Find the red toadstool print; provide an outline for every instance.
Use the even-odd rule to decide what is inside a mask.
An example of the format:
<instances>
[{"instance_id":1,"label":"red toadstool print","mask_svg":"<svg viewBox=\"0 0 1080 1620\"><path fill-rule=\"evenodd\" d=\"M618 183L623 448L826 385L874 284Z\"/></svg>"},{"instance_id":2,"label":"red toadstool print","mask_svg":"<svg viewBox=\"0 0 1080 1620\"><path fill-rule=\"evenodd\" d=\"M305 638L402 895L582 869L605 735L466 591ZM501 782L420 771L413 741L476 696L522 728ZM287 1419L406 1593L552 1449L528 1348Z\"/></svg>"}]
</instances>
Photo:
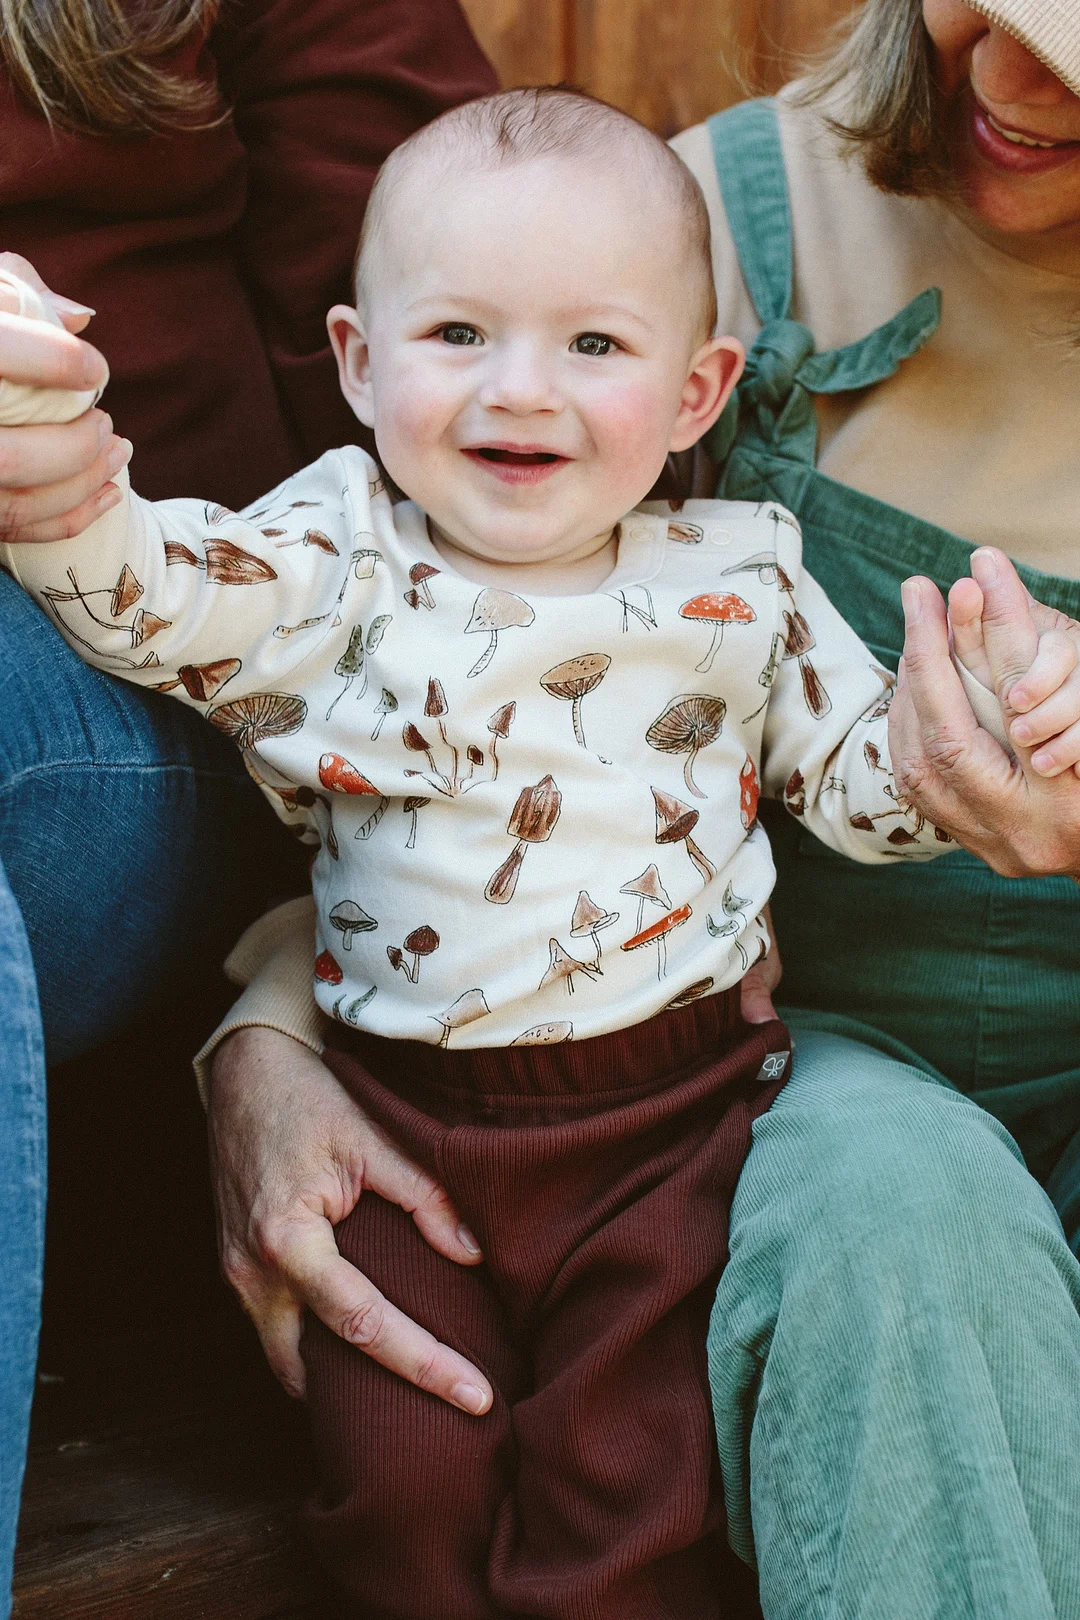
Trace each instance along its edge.
<instances>
[{"instance_id":1,"label":"red toadstool print","mask_svg":"<svg viewBox=\"0 0 1080 1620\"><path fill-rule=\"evenodd\" d=\"M722 698L698 694L680 696L673 699L646 732L646 741L650 747L664 753L688 756L683 771L688 790L697 797L706 797L694 781L692 772L698 753L719 737L726 712L726 704Z\"/></svg>"},{"instance_id":2,"label":"red toadstool print","mask_svg":"<svg viewBox=\"0 0 1080 1620\"><path fill-rule=\"evenodd\" d=\"M314 975L316 982L338 985L342 983L344 976L343 971L330 952L326 949L316 958L314 966Z\"/></svg>"},{"instance_id":3,"label":"red toadstool print","mask_svg":"<svg viewBox=\"0 0 1080 1620\"><path fill-rule=\"evenodd\" d=\"M760 794L760 787L756 767L748 754L739 774L740 794L740 815L744 829L748 832L752 831L757 823Z\"/></svg>"},{"instance_id":4,"label":"red toadstool print","mask_svg":"<svg viewBox=\"0 0 1080 1620\"><path fill-rule=\"evenodd\" d=\"M715 980L711 977L707 977L692 984L669 1001L662 1010L667 1011L676 1010L706 996L714 987Z\"/></svg>"},{"instance_id":5,"label":"red toadstool print","mask_svg":"<svg viewBox=\"0 0 1080 1620\"><path fill-rule=\"evenodd\" d=\"M621 948L625 953L653 944L657 945L657 976L660 981L666 976L667 966L667 943L669 935L676 929L686 923L692 915L692 908L686 904L670 912L656 923L622 944Z\"/></svg>"},{"instance_id":6,"label":"red toadstool print","mask_svg":"<svg viewBox=\"0 0 1080 1620\"><path fill-rule=\"evenodd\" d=\"M366 841L374 831L385 813L389 800L359 770L340 754L330 752L321 756L319 764L319 776L321 784L330 792L356 796L374 796L378 801L371 814L354 835L356 839Z\"/></svg>"},{"instance_id":7,"label":"red toadstool print","mask_svg":"<svg viewBox=\"0 0 1080 1620\"><path fill-rule=\"evenodd\" d=\"M704 659L695 667L698 673L707 673L711 669L717 652L722 644L724 629L731 624L748 624L754 622L757 617L751 605L735 594L705 593L686 601L680 608L680 616L686 619L711 624L713 633L709 649Z\"/></svg>"},{"instance_id":8,"label":"red toadstool print","mask_svg":"<svg viewBox=\"0 0 1080 1620\"><path fill-rule=\"evenodd\" d=\"M484 892L486 900L495 904L507 904L515 892L522 862L528 845L544 842L549 839L561 813L562 795L551 776L547 775L536 785L524 788L519 795L507 825L507 833L518 840L515 849L489 880Z\"/></svg>"}]
</instances>

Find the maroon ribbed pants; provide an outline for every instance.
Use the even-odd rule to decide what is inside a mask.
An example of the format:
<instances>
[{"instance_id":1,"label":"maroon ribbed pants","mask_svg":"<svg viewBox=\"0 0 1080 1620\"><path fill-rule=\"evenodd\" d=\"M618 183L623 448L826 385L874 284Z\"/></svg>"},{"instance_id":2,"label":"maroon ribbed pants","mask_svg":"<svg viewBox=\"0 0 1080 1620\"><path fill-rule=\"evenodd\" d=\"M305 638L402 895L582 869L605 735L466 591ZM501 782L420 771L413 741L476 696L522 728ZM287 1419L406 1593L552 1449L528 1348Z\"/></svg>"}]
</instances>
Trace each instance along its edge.
<instances>
[{"instance_id":1,"label":"maroon ribbed pants","mask_svg":"<svg viewBox=\"0 0 1080 1620\"><path fill-rule=\"evenodd\" d=\"M708 1316L727 1249L729 1203L750 1143L750 1126L779 1090L790 1041L783 1024L744 1025L736 991L700 1000L620 1033L556 1045L458 1051L340 1031L327 1060L339 1079L403 1149L440 1180L481 1243L486 1263L470 1270L449 1262L426 1245L408 1214L369 1195L337 1229L340 1250L400 1308L485 1371L496 1393L490 1413L473 1418L412 1387L309 1318L304 1349L323 1491L306 1518L320 1558L345 1595L343 1612L360 1620L483 1620L528 1615L563 1620L732 1620L749 1612L725 1547L705 1357Z\"/></svg>"}]
</instances>

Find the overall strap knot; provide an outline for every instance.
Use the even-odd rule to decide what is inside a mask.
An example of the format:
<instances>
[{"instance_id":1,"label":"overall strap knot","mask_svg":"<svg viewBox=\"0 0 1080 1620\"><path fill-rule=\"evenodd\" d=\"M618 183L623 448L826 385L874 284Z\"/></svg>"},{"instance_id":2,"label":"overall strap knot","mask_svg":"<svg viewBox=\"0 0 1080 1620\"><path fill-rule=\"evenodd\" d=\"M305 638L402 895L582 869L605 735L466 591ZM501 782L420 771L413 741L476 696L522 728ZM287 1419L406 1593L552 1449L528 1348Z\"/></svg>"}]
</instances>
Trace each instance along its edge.
<instances>
[{"instance_id":1,"label":"overall strap knot","mask_svg":"<svg viewBox=\"0 0 1080 1620\"><path fill-rule=\"evenodd\" d=\"M740 390L744 408L764 407L777 416L789 400L801 367L815 350L814 336L803 323L789 319L771 320L761 329L748 355L746 368Z\"/></svg>"}]
</instances>

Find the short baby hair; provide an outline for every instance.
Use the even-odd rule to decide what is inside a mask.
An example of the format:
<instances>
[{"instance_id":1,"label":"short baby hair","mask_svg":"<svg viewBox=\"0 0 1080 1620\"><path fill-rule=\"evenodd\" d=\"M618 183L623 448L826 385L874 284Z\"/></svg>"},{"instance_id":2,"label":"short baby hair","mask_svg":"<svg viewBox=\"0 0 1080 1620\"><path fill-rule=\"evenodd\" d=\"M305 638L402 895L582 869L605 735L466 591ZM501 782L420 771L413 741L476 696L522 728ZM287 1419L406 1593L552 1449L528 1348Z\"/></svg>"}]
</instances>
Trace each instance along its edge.
<instances>
[{"instance_id":1,"label":"short baby hair","mask_svg":"<svg viewBox=\"0 0 1080 1620\"><path fill-rule=\"evenodd\" d=\"M466 159L480 167L493 169L548 157L579 157L614 166L623 161L639 165L654 174L657 187L673 207L683 227L685 263L699 285L702 338L712 335L717 321L717 303L713 279L710 222L704 195L692 172L665 142L633 117L594 96L566 86L546 86L506 91L455 107L415 133L393 151L380 170L368 203L356 259L355 287L360 298L373 252L397 189L418 163Z\"/></svg>"}]
</instances>

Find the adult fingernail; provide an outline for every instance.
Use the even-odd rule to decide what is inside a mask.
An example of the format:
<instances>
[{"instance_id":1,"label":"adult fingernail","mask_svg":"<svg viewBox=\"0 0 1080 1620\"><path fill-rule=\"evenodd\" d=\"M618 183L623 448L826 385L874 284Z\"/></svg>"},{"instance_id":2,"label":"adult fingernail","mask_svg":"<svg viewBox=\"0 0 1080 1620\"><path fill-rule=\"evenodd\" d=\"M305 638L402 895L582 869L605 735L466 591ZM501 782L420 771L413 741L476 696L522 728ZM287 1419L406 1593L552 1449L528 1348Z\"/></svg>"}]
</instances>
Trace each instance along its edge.
<instances>
[{"instance_id":1,"label":"adult fingernail","mask_svg":"<svg viewBox=\"0 0 1080 1620\"><path fill-rule=\"evenodd\" d=\"M458 1383L451 1391L451 1399L462 1409L473 1415L481 1415L488 1405L488 1398L485 1392L477 1387L464 1383Z\"/></svg>"},{"instance_id":2,"label":"adult fingernail","mask_svg":"<svg viewBox=\"0 0 1080 1620\"><path fill-rule=\"evenodd\" d=\"M1053 756L1049 752L1043 751L1033 755L1031 762L1033 768L1040 774L1049 774L1054 768Z\"/></svg>"},{"instance_id":3,"label":"adult fingernail","mask_svg":"<svg viewBox=\"0 0 1080 1620\"><path fill-rule=\"evenodd\" d=\"M118 471L127 464L133 452L132 442L120 437L109 452L106 465L110 474Z\"/></svg>"},{"instance_id":4,"label":"adult fingernail","mask_svg":"<svg viewBox=\"0 0 1080 1620\"><path fill-rule=\"evenodd\" d=\"M996 584L998 577L997 559L995 554L990 548L979 548L972 555L972 562L979 561L980 571L988 582Z\"/></svg>"},{"instance_id":5,"label":"adult fingernail","mask_svg":"<svg viewBox=\"0 0 1080 1620\"><path fill-rule=\"evenodd\" d=\"M1023 744L1029 743L1033 734L1031 725L1025 721L1017 721L1012 725L1010 733L1014 741Z\"/></svg>"},{"instance_id":6,"label":"adult fingernail","mask_svg":"<svg viewBox=\"0 0 1080 1620\"><path fill-rule=\"evenodd\" d=\"M482 1251L476 1239L468 1227L462 1223L457 1230L458 1240L465 1249L472 1254L479 1255Z\"/></svg>"},{"instance_id":7,"label":"adult fingernail","mask_svg":"<svg viewBox=\"0 0 1080 1620\"><path fill-rule=\"evenodd\" d=\"M906 623L909 625L921 623L921 594L915 582L910 580L903 583L901 591Z\"/></svg>"},{"instance_id":8,"label":"adult fingernail","mask_svg":"<svg viewBox=\"0 0 1080 1620\"><path fill-rule=\"evenodd\" d=\"M63 310L75 314L84 314L92 317L97 313L95 309L82 303L78 302L59 294L52 294L53 305L59 310Z\"/></svg>"}]
</instances>

